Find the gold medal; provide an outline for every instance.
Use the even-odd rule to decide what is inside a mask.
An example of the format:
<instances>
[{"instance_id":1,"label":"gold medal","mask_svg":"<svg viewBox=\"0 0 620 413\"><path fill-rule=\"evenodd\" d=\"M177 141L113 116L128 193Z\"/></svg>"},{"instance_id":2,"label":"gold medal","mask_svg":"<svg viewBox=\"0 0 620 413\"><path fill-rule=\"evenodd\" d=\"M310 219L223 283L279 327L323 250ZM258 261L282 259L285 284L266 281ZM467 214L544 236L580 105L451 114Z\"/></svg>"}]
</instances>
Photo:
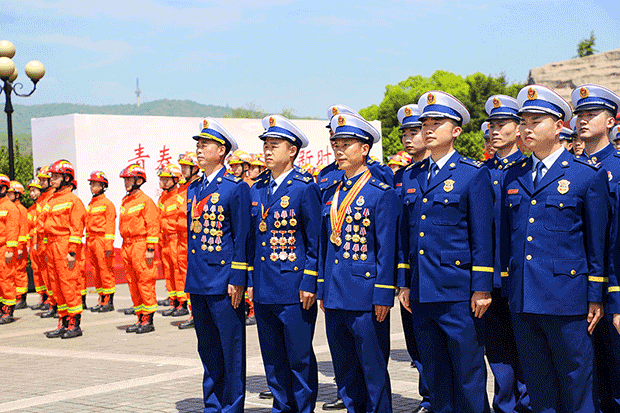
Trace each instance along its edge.
<instances>
[{"instance_id":1,"label":"gold medal","mask_svg":"<svg viewBox=\"0 0 620 413\"><path fill-rule=\"evenodd\" d=\"M198 220L194 221L194 232L196 233L200 233L202 230L202 225Z\"/></svg>"},{"instance_id":2,"label":"gold medal","mask_svg":"<svg viewBox=\"0 0 620 413\"><path fill-rule=\"evenodd\" d=\"M352 259L353 257L354 262L355 261L359 260L359 257L357 253L354 253Z\"/></svg>"},{"instance_id":3,"label":"gold medal","mask_svg":"<svg viewBox=\"0 0 620 413\"><path fill-rule=\"evenodd\" d=\"M339 235L339 233L333 232L332 232L330 236L330 241L337 246L339 246L342 244L342 240Z\"/></svg>"},{"instance_id":4,"label":"gold medal","mask_svg":"<svg viewBox=\"0 0 620 413\"><path fill-rule=\"evenodd\" d=\"M276 228L280 228L281 224L279 220L276 220L274 223L274 227Z\"/></svg>"},{"instance_id":5,"label":"gold medal","mask_svg":"<svg viewBox=\"0 0 620 413\"><path fill-rule=\"evenodd\" d=\"M345 236L345 241L351 241L352 237L350 233L349 235L348 232Z\"/></svg>"},{"instance_id":6,"label":"gold medal","mask_svg":"<svg viewBox=\"0 0 620 413\"><path fill-rule=\"evenodd\" d=\"M264 220L260 220L262 221L259 224L259 230L262 232L266 232L267 230L267 225L265 221Z\"/></svg>"},{"instance_id":7,"label":"gold medal","mask_svg":"<svg viewBox=\"0 0 620 413\"><path fill-rule=\"evenodd\" d=\"M362 216L360 212L356 212L354 216L354 219L358 221L361 220Z\"/></svg>"},{"instance_id":8,"label":"gold medal","mask_svg":"<svg viewBox=\"0 0 620 413\"><path fill-rule=\"evenodd\" d=\"M278 254L274 252L270 256L271 261L275 262L276 261L278 260Z\"/></svg>"},{"instance_id":9,"label":"gold medal","mask_svg":"<svg viewBox=\"0 0 620 413\"><path fill-rule=\"evenodd\" d=\"M223 249L222 248L220 245L217 245L215 248L216 251L219 252Z\"/></svg>"},{"instance_id":10,"label":"gold medal","mask_svg":"<svg viewBox=\"0 0 620 413\"><path fill-rule=\"evenodd\" d=\"M365 218L362 222L362 224L366 227L368 227L369 226L371 222L369 218Z\"/></svg>"},{"instance_id":11,"label":"gold medal","mask_svg":"<svg viewBox=\"0 0 620 413\"><path fill-rule=\"evenodd\" d=\"M224 221L225 217L223 214L219 214L217 218L220 222Z\"/></svg>"},{"instance_id":12,"label":"gold medal","mask_svg":"<svg viewBox=\"0 0 620 413\"><path fill-rule=\"evenodd\" d=\"M293 227L297 225L297 220L295 218L291 218L289 221L289 225Z\"/></svg>"},{"instance_id":13,"label":"gold medal","mask_svg":"<svg viewBox=\"0 0 620 413\"><path fill-rule=\"evenodd\" d=\"M289 253L288 258L289 261L294 262L296 259L297 258L295 253L294 252L290 252L292 253Z\"/></svg>"},{"instance_id":14,"label":"gold medal","mask_svg":"<svg viewBox=\"0 0 620 413\"><path fill-rule=\"evenodd\" d=\"M216 234L216 236L221 237L223 236L223 232L222 230L218 230Z\"/></svg>"},{"instance_id":15,"label":"gold medal","mask_svg":"<svg viewBox=\"0 0 620 413\"><path fill-rule=\"evenodd\" d=\"M215 221L216 219L216 214L212 212L209 216L209 218L211 221Z\"/></svg>"},{"instance_id":16,"label":"gold medal","mask_svg":"<svg viewBox=\"0 0 620 413\"><path fill-rule=\"evenodd\" d=\"M291 245L291 246L296 244L296 238L292 236L288 239L288 244Z\"/></svg>"},{"instance_id":17,"label":"gold medal","mask_svg":"<svg viewBox=\"0 0 620 413\"><path fill-rule=\"evenodd\" d=\"M363 253L360 255L360 259L363 261L366 261L367 259L367 255Z\"/></svg>"},{"instance_id":18,"label":"gold medal","mask_svg":"<svg viewBox=\"0 0 620 413\"><path fill-rule=\"evenodd\" d=\"M362 244L366 244L367 240L366 237L362 237L364 236L360 237L359 242Z\"/></svg>"},{"instance_id":19,"label":"gold medal","mask_svg":"<svg viewBox=\"0 0 620 413\"><path fill-rule=\"evenodd\" d=\"M345 251L342 256L343 256L344 259L346 259L350 258L350 253L347 251Z\"/></svg>"},{"instance_id":20,"label":"gold medal","mask_svg":"<svg viewBox=\"0 0 620 413\"><path fill-rule=\"evenodd\" d=\"M209 228L205 227L203 232L206 234L209 234L210 231ZM207 222L206 220L205 222Z\"/></svg>"},{"instance_id":21,"label":"gold medal","mask_svg":"<svg viewBox=\"0 0 620 413\"><path fill-rule=\"evenodd\" d=\"M206 244L202 244L201 248L203 251L207 250L207 246Z\"/></svg>"},{"instance_id":22,"label":"gold medal","mask_svg":"<svg viewBox=\"0 0 620 413\"><path fill-rule=\"evenodd\" d=\"M349 215L347 215L345 221L347 222L345 223L351 224L353 222L353 218Z\"/></svg>"},{"instance_id":23,"label":"gold medal","mask_svg":"<svg viewBox=\"0 0 620 413\"><path fill-rule=\"evenodd\" d=\"M282 219L281 221L281 225L284 226L288 225L287 224L287 220L286 219Z\"/></svg>"},{"instance_id":24,"label":"gold medal","mask_svg":"<svg viewBox=\"0 0 620 413\"><path fill-rule=\"evenodd\" d=\"M288 244L288 240L286 238L282 237L278 239L279 245L283 247L287 245Z\"/></svg>"},{"instance_id":25,"label":"gold medal","mask_svg":"<svg viewBox=\"0 0 620 413\"><path fill-rule=\"evenodd\" d=\"M275 237L271 237L270 240L270 245L274 246L278 244L278 238Z\"/></svg>"},{"instance_id":26,"label":"gold medal","mask_svg":"<svg viewBox=\"0 0 620 413\"><path fill-rule=\"evenodd\" d=\"M205 224L209 223L207 221L209 220L210 214L206 213L203 215L204 221L205 219Z\"/></svg>"},{"instance_id":27,"label":"gold medal","mask_svg":"<svg viewBox=\"0 0 620 413\"><path fill-rule=\"evenodd\" d=\"M352 237L352 241L355 243L356 243L360 242L360 236L358 234L354 234Z\"/></svg>"},{"instance_id":28,"label":"gold medal","mask_svg":"<svg viewBox=\"0 0 620 413\"><path fill-rule=\"evenodd\" d=\"M214 248L214 247L210 245L208 248L209 253L210 252L213 252Z\"/></svg>"},{"instance_id":29,"label":"gold medal","mask_svg":"<svg viewBox=\"0 0 620 413\"><path fill-rule=\"evenodd\" d=\"M286 261L288 257L288 255L285 251L281 251L279 254L279 259L282 261Z\"/></svg>"}]
</instances>

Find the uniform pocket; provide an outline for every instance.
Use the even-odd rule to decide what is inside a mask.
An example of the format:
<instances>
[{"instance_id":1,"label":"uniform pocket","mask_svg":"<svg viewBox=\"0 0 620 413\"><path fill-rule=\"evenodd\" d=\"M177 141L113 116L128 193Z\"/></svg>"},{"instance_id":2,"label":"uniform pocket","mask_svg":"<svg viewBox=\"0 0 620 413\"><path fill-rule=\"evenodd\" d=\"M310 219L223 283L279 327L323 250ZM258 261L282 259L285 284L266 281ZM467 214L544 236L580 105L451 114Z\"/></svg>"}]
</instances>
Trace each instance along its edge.
<instances>
[{"instance_id":1,"label":"uniform pocket","mask_svg":"<svg viewBox=\"0 0 620 413\"><path fill-rule=\"evenodd\" d=\"M578 198L574 197L558 196L548 196L545 205L544 225L549 231L571 232L579 219L578 209L579 205Z\"/></svg>"},{"instance_id":2,"label":"uniform pocket","mask_svg":"<svg viewBox=\"0 0 620 413\"><path fill-rule=\"evenodd\" d=\"M230 265L232 260L232 255L227 253L221 252L208 252L204 255L206 255L206 260L209 265L214 265L221 266Z\"/></svg>"},{"instance_id":3,"label":"uniform pocket","mask_svg":"<svg viewBox=\"0 0 620 413\"><path fill-rule=\"evenodd\" d=\"M522 195L508 195L505 200L505 205L509 212L509 217L510 229L515 229L519 228L521 219L523 218L521 212L520 214Z\"/></svg>"},{"instance_id":4,"label":"uniform pocket","mask_svg":"<svg viewBox=\"0 0 620 413\"><path fill-rule=\"evenodd\" d=\"M440 254L441 266L454 266L462 268L466 268L471 266L471 252L468 250L452 251L448 251L442 250Z\"/></svg>"},{"instance_id":5,"label":"uniform pocket","mask_svg":"<svg viewBox=\"0 0 620 413\"><path fill-rule=\"evenodd\" d=\"M375 265L361 264L351 264L351 272L354 276L366 279L372 279L376 278L376 270Z\"/></svg>"},{"instance_id":6,"label":"uniform pocket","mask_svg":"<svg viewBox=\"0 0 620 413\"><path fill-rule=\"evenodd\" d=\"M553 264L554 276L568 276L572 278L582 275L588 274L588 266L586 260L563 260L557 259L553 260Z\"/></svg>"},{"instance_id":7,"label":"uniform pocket","mask_svg":"<svg viewBox=\"0 0 620 413\"><path fill-rule=\"evenodd\" d=\"M462 215L459 207L460 205L460 194L436 194L433 199L433 223L437 225L457 225L460 220Z\"/></svg>"}]
</instances>

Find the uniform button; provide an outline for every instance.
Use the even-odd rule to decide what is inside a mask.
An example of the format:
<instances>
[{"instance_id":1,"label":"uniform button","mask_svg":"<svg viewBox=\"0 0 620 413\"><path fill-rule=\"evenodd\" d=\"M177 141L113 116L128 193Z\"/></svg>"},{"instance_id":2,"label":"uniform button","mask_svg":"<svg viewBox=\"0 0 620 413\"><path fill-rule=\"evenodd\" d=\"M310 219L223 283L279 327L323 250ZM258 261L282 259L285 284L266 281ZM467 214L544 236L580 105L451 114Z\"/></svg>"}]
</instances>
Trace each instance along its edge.
<instances>
[{"instance_id":1,"label":"uniform button","mask_svg":"<svg viewBox=\"0 0 620 413\"><path fill-rule=\"evenodd\" d=\"M196 235L192 235L192 239L196 239Z\"/></svg>"},{"instance_id":2,"label":"uniform button","mask_svg":"<svg viewBox=\"0 0 620 413\"><path fill-rule=\"evenodd\" d=\"M296 265L294 268L294 271L298 271L298 267Z\"/></svg>"},{"instance_id":3,"label":"uniform button","mask_svg":"<svg viewBox=\"0 0 620 413\"><path fill-rule=\"evenodd\" d=\"M422 248L419 252L420 255L424 255L424 251Z\"/></svg>"},{"instance_id":4,"label":"uniform button","mask_svg":"<svg viewBox=\"0 0 620 413\"><path fill-rule=\"evenodd\" d=\"M494 185L498 185L498 181L496 179L493 183Z\"/></svg>"},{"instance_id":5,"label":"uniform button","mask_svg":"<svg viewBox=\"0 0 620 413\"><path fill-rule=\"evenodd\" d=\"M423 203L427 203L428 201L428 199L427 198L423 198L422 202L423 200Z\"/></svg>"},{"instance_id":6,"label":"uniform button","mask_svg":"<svg viewBox=\"0 0 620 413\"><path fill-rule=\"evenodd\" d=\"M460 266L461 264L462 263L458 260L456 260L455 263L455 265Z\"/></svg>"},{"instance_id":7,"label":"uniform button","mask_svg":"<svg viewBox=\"0 0 620 413\"><path fill-rule=\"evenodd\" d=\"M221 264L224 265L225 264L225 260L221 260Z\"/></svg>"},{"instance_id":8,"label":"uniform button","mask_svg":"<svg viewBox=\"0 0 620 413\"><path fill-rule=\"evenodd\" d=\"M426 215L422 215L421 218L423 220L427 219L426 218Z\"/></svg>"},{"instance_id":9,"label":"uniform button","mask_svg":"<svg viewBox=\"0 0 620 413\"><path fill-rule=\"evenodd\" d=\"M444 202L445 203L447 204L449 202L448 199L445 199Z\"/></svg>"},{"instance_id":10,"label":"uniform button","mask_svg":"<svg viewBox=\"0 0 620 413\"><path fill-rule=\"evenodd\" d=\"M531 205L536 205L537 201L535 200L531 200Z\"/></svg>"},{"instance_id":11,"label":"uniform button","mask_svg":"<svg viewBox=\"0 0 620 413\"><path fill-rule=\"evenodd\" d=\"M335 264L338 264L338 259L335 259Z\"/></svg>"},{"instance_id":12,"label":"uniform button","mask_svg":"<svg viewBox=\"0 0 620 413\"><path fill-rule=\"evenodd\" d=\"M563 203L560 203L559 206L562 207L563 207Z\"/></svg>"},{"instance_id":13,"label":"uniform button","mask_svg":"<svg viewBox=\"0 0 620 413\"><path fill-rule=\"evenodd\" d=\"M530 218L529 221L529 223L534 223L535 221L535 219L534 218Z\"/></svg>"},{"instance_id":14,"label":"uniform button","mask_svg":"<svg viewBox=\"0 0 620 413\"><path fill-rule=\"evenodd\" d=\"M572 269L570 273L572 274L570 275L575 275L576 274L576 270Z\"/></svg>"},{"instance_id":15,"label":"uniform button","mask_svg":"<svg viewBox=\"0 0 620 413\"><path fill-rule=\"evenodd\" d=\"M265 256L261 257L261 261L265 261L265 257L263 257Z\"/></svg>"},{"instance_id":16,"label":"uniform button","mask_svg":"<svg viewBox=\"0 0 620 413\"><path fill-rule=\"evenodd\" d=\"M526 260L530 261L532 258L532 256L531 255L527 255L526 258Z\"/></svg>"},{"instance_id":17,"label":"uniform button","mask_svg":"<svg viewBox=\"0 0 620 413\"><path fill-rule=\"evenodd\" d=\"M424 232L420 232L419 236L422 237L424 237L425 233L424 235Z\"/></svg>"},{"instance_id":18,"label":"uniform button","mask_svg":"<svg viewBox=\"0 0 620 413\"><path fill-rule=\"evenodd\" d=\"M531 242L533 239L533 237L532 236L528 236L527 239L527 241Z\"/></svg>"},{"instance_id":19,"label":"uniform button","mask_svg":"<svg viewBox=\"0 0 620 413\"><path fill-rule=\"evenodd\" d=\"M370 272L366 272L365 276L366 274L366 277L370 277L371 273L370 275Z\"/></svg>"},{"instance_id":20,"label":"uniform button","mask_svg":"<svg viewBox=\"0 0 620 413\"><path fill-rule=\"evenodd\" d=\"M191 254L195 254L195 250L193 248L191 252L193 253Z\"/></svg>"},{"instance_id":21,"label":"uniform button","mask_svg":"<svg viewBox=\"0 0 620 413\"><path fill-rule=\"evenodd\" d=\"M266 243L264 242L262 242L262 246L266 246Z\"/></svg>"}]
</instances>

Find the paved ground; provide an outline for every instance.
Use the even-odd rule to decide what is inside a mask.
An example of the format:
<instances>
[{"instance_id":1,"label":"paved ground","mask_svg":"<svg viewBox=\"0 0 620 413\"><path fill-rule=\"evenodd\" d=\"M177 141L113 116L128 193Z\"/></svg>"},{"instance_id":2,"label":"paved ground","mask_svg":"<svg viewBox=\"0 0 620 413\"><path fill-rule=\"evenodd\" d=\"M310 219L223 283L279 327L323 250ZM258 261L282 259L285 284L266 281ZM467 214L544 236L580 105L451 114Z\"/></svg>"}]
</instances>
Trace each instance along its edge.
<instances>
[{"instance_id":1,"label":"paved ground","mask_svg":"<svg viewBox=\"0 0 620 413\"><path fill-rule=\"evenodd\" d=\"M156 331L147 335L125 334L124 327L135 322L135 316L125 316L118 312L97 314L86 311L83 316L82 327L85 334L79 338L67 340L45 338L43 332L55 328L58 321L38 318L34 310L16 310L17 322L0 327L0 371L4 372L4 381L11 390L0 393L0 412L139 412L202 412L202 369L196 349L195 330L180 330L175 326L186 318L155 317ZM417 389L418 372L410 367L410 359L406 352L399 315L395 310L392 315L392 348L389 368L392 381L394 412L410 412L421 401ZM255 325L247 329L247 383L246 412L270 412L270 401L258 399L258 392L267 389ZM319 393L316 412L321 411L321 404L334 398L336 390L333 380L333 372L324 330L324 319L320 311L314 344L319 366ZM117 309L129 307L131 302L127 285L118 285L114 303ZM163 281L158 281L157 290L160 299L166 295ZM89 291L88 305L95 304L96 298L94 291ZM36 296L29 293L29 304L34 304ZM488 391L492 392L491 376L489 372Z\"/></svg>"}]
</instances>

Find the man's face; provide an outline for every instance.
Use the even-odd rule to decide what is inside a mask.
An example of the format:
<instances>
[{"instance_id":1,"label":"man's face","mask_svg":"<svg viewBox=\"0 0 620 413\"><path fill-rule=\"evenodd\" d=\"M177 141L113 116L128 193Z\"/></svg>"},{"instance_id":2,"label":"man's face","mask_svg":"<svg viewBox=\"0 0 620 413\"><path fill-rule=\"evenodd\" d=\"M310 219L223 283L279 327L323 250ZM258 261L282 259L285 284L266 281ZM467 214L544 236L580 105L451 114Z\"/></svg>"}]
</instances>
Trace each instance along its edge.
<instances>
[{"instance_id":1,"label":"man's face","mask_svg":"<svg viewBox=\"0 0 620 413\"><path fill-rule=\"evenodd\" d=\"M230 166L232 174L236 177L242 177L244 169L244 164L242 163L237 163Z\"/></svg>"},{"instance_id":2,"label":"man's face","mask_svg":"<svg viewBox=\"0 0 620 413\"><path fill-rule=\"evenodd\" d=\"M562 127L562 122L551 115L525 112L522 116L522 121L519 127L520 134L525 146L528 151L535 152L540 149L553 146Z\"/></svg>"},{"instance_id":3,"label":"man's face","mask_svg":"<svg viewBox=\"0 0 620 413\"><path fill-rule=\"evenodd\" d=\"M618 139L614 141L614 145L615 149L620 150L620 139Z\"/></svg>"},{"instance_id":4,"label":"man's face","mask_svg":"<svg viewBox=\"0 0 620 413\"><path fill-rule=\"evenodd\" d=\"M516 121L509 119L494 119L489 121L489 139L494 149L499 150L509 147L515 144L518 136L518 125Z\"/></svg>"},{"instance_id":5,"label":"man's face","mask_svg":"<svg viewBox=\"0 0 620 413\"><path fill-rule=\"evenodd\" d=\"M7 197L8 197L10 201L14 202L16 198L16 193L11 191L12 192L8 192Z\"/></svg>"},{"instance_id":6,"label":"man's face","mask_svg":"<svg viewBox=\"0 0 620 413\"><path fill-rule=\"evenodd\" d=\"M49 178L39 178L39 181L42 188L40 189L45 190L50 187L50 182Z\"/></svg>"},{"instance_id":7,"label":"man's face","mask_svg":"<svg viewBox=\"0 0 620 413\"><path fill-rule=\"evenodd\" d=\"M201 168L205 168L209 165L213 165L219 163L221 159L225 152L225 147L217 142L209 139L200 138L196 145L196 154L198 163Z\"/></svg>"},{"instance_id":8,"label":"man's face","mask_svg":"<svg viewBox=\"0 0 620 413\"><path fill-rule=\"evenodd\" d=\"M182 164L181 167L182 174L186 180L187 180L191 179L192 175L192 171L194 167L194 166Z\"/></svg>"},{"instance_id":9,"label":"man's face","mask_svg":"<svg viewBox=\"0 0 620 413\"><path fill-rule=\"evenodd\" d=\"M269 137L264 140L263 149L267 168L272 169L276 167L288 164L295 153L296 149L294 145L283 139L280 139Z\"/></svg>"},{"instance_id":10,"label":"man's face","mask_svg":"<svg viewBox=\"0 0 620 413\"><path fill-rule=\"evenodd\" d=\"M416 156L425 151L426 149L422 135L422 127L415 127L413 128L407 128L403 129L402 134L402 143L406 152L412 156Z\"/></svg>"},{"instance_id":11,"label":"man's face","mask_svg":"<svg viewBox=\"0 0 620 413\"><path fill-rule=\"evenodd\" d=\"M462 129L452 120L448 118L425 118L422 123L422 135L426 148L432 151L438 148L449 146L460 133Z\"/></svg>"},{"instance_id":12,"label":"man's face","mask_svg":"<svg viewBox=\"0 0 620 413\"><path fill-rule=\"evenodd\" d=\"M574 154L577 155L582 155L585 149L585 142L582 138L577 137L573 139L573 146Z\"/></svg>"},{"instance_id":13,"label":"man's face","mask_svg":"<svg viewBox=\"0 0 620 413\"><path fill-rule=\"evenodd\" d=\"M58 189L62 185L63 179L63 175L58 173L52 173L51 175L50 182L50 186L53 188Z\"/></svg>"},{"instance_id":14,"label":"man's face","mask_svg":"<svg viewBox=\"0 0 620 413\"><path fill-rule=\"evenodd\" d=\"M586 142L590 140L597 139L608 133L608 129L612 128L615 120L608 111L601 109L591 109L578 112L577 117L577 123L576 125L578 137Z\"/></svg>"},{"instance_id":15,"label":"man's face","mask_svg":"<svg viewBox=\"0 0 620 413\"><path fill-rule=\"evenodd\" d=\"M35 187L31 187L29 191L29 192L31 199L35 200L36 201L41 194L41 190L40 189Z\"/></svg>"},{"instance_id":16,"label":"man's face","mask_svg":"<svg viewBox=\"0 0 620 413\"><path fill-rule=\"evenodd\" d=\"M102 192L104 188L104 186L101 182L91 181L90 183L89 181L90 190L92 195L96 195Z\"/></svg>"},{"instance_id":17,"label":"man's face","mask_svg":"<svg viewBox=\"0 0 620 413\"><path fill-rule=\"evenodd\" d=\"M133 186L136 180L136 178L132 177L125 177L123 178L124 182L124 185L127 192L131 192L133 188Z\"/></svg>"},{"instance_id":18,"label":"man's face","mask_svg":"<svg viewBox=\"0 0 620 413\"><path fill-rule=\"evenodd\" d=\"M253 180L255 180L261 172L261 167L257 165L251 165L248 172L248 177Z\"/></svg>"},{"instance_id":19,"label":"man's face","mask_svg":"<svg viewBox=\"0 0 620 413\"><path fill-rule=\"evenodd\" d=\"M174 179L170 177L160 177L159 180L160 188L164 190L172 188L173 185L174 187Z\"/></svg>"},{"instance_id":20,"label":"man's face","mask_svg":"<svg viewBox=\"0 0 620 413\"><path fill-rule=\"evenodd\" d=\"M332 141L332 147L333 147L336 160L340 169L346 169L363 164L369 152L370 146L357 139L351 138L337 138Z\"/></svg>"},{"instance_id":21,"label":"man's face","mask_svg":"<svg viewBox=\"0 0 620 413\"><path fill-rule=\"evenodd\" d=\"M565 140L561 140L560 142L565 149L569 151L572 149L573 149L573 145L572 141L563 139Z\"/></svg>"}]
</instances>

